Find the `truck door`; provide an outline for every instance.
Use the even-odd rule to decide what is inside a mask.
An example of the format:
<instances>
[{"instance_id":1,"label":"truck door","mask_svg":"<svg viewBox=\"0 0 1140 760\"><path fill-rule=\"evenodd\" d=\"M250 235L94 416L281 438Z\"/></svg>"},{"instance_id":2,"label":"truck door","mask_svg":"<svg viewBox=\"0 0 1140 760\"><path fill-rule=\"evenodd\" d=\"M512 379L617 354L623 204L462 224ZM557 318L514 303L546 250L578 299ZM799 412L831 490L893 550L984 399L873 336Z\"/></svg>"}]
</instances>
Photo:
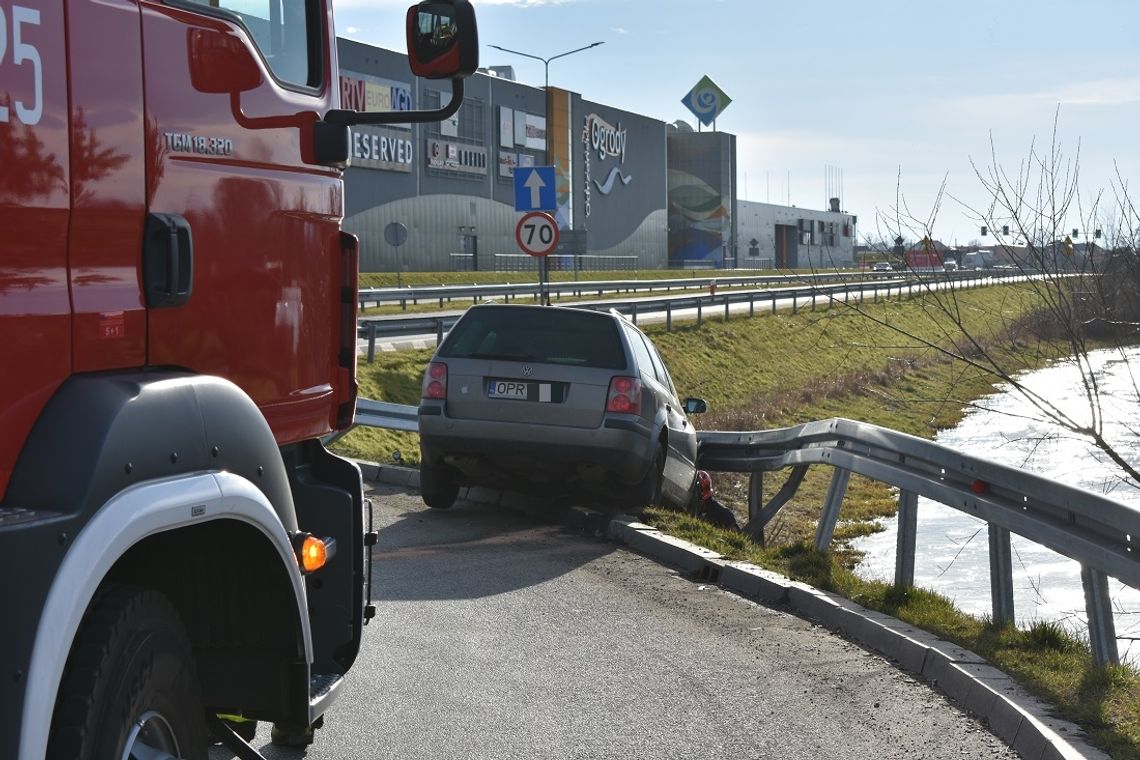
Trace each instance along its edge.
<instances>
[{"instance_id":1,"label":"truck door","mask_svg":"<svg viewBox=\"0 0 1140 760\"><path fill-rule=\"evenodd\" d=\"M147 361L149 365L182 367L195 372L223 376L237 383L259 404L281 444L327 433L334 413L339 321L341 187L337 171L311 164L312 123L335 104L335 55L325 29L328 17L320 0L141 0L146 118L156 138L148 144L147 235L143 245L148 321Z\"/></svg>"},{"instance_id":2,"label":"truck door","mask_svg":"<svg viewBox=\"0 0 1140 760\"><path fill-rule=\"evenodd\" d=\"M139 273L146 180L144 144L142 48L138 4L132 0L67 0L70 93L70 137L72 209L68 243L71 293L73 309L73 372L84 372L142 366L145 361L145 316Z\"/></svg>"},{"instance_id":3,"label":"truck door","mask_svg":"<svg viewBox=\"0 0 1140 760\"><path fill-rule=\"evenodd\" d=\"M69 179L67 52L65 48L65 18L62 4L53 0L0 0L0 503L9 482L16 459L40 410L71 371L70 310L67 276L67 239L70 209Z\"/></svg>"}]
</instances>

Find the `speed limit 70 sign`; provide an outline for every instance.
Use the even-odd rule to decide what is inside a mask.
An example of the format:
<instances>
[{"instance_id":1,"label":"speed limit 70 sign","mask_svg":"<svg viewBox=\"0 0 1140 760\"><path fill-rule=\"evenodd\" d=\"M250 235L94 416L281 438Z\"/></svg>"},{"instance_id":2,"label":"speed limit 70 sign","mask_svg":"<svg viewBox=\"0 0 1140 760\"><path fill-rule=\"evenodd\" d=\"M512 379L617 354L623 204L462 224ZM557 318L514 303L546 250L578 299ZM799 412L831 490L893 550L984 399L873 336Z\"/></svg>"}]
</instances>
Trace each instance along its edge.
<instances>
[{"instance_id":1,"label":"speed limit 70 sign","mask_svg":"<svg viewBox=\"0 0 1140 760\"><path fill-rule=\"evenodd\" d=\"M522 251L532 256L540 257L548 255L556 249L559 241L559 232L557 224L553 217L549 214L541 212L531 212L522 216L517 225L515 234L517 243Z\"/></svg>"}]
</instances>

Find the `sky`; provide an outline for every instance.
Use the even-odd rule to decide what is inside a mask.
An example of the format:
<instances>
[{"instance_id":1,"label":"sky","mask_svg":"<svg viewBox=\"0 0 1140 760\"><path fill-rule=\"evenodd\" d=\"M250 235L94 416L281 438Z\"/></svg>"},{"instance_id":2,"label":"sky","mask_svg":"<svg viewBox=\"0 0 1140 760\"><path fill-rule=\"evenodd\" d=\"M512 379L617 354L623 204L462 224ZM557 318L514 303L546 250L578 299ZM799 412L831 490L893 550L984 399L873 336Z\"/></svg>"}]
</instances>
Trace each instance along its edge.
<instances>
[{"instance_id":1,"label":"sky","mask_svg":"<svg viewBox=\"0 0 1140 760\"><path fill-rule=\"evenodd\" d=\"M1075 175L1079 196L1069 206L1060 227L1080 230L1079 238L1098 225L1108 231L1123 227L1120 187L1140 181L1140 0L955 0L874 0L857 4L835 0L473 0L479 26L480 66L511 65L519 82L542 87L543 63L487 47L492 44L547 58L602 40L603 45L553 61L549 66L550 85L578 92L588 100L670 122L698 123L680 100L705 74L733 99L714 126L736 135L739 198L823 210L829 197L839 195L843 211L858 215L860 241L878 242L900 233L916 240L927 230L947 244L996 243L994 233L980 237L981 215L999 229L1010 214L989 211L994 197L982 181L997 169L1014 185L1026 167L1033 167L1024 197L1037 200L1041 161L1056 156L1058 182ZM405 0L333 0L339 35L402 52Z\"/></svg>"}]
</instances>

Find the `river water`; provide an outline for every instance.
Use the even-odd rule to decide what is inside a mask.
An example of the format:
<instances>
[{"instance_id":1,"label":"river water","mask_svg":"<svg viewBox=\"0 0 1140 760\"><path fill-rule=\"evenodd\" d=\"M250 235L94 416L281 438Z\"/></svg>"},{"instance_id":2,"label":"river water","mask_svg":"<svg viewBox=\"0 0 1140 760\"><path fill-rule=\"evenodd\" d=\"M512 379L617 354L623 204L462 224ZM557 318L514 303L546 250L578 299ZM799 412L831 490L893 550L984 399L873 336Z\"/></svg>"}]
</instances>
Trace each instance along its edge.
<instances>
[{"instance_id":1,"label":"river water","mask_svg":"<svg viewBox=\"0 0 1140 760\"><path fill-rule=\"evenodd\" d=\"M1048 476L1060 482L1101 494L1140 508L1140 486L1127 480L1107 456L1093 447L1089 441L1041 420L1042 414L1020 394L1004 386L975 404L956 428L940 432L935 439L939 444ZM987 530L983 522L938 503L920 497L918 509L915 584L950 597L962 611L979 616L991 614ZM1079 564L1014 534L1012 539L1016 618L1020 626L1040 620L1057 622L1084 637L1088 637ZM1126 352L1098 351L1088 357L1100 389L1106 436L1129 463L1140 464L1140 400L1137 389L1140 376L1140 348ZM1091 418L1077 366L1069 361L1018 378L1023 383L1083 425ZM1140 592L1109 579L1121 659L1140 663ZM898 518L883 520L885 531L854 541L854 547L866 553L856 572L864 578L893 582Z\"/></svg>"}]
</instances>

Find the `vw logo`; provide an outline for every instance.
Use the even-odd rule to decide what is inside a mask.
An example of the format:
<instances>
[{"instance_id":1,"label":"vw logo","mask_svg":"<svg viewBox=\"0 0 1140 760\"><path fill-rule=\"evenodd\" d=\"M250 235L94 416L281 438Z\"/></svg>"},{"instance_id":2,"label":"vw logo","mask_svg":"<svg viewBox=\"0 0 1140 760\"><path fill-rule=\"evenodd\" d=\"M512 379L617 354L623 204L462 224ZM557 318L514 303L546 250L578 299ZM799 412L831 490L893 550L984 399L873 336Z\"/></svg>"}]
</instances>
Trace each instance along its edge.
<instances>
[{"instance_id":1,"label":"vw logo","mask_svg":"<svg viewBox=\"0 0 1140 760\"><path fill-rule=\"evenodd\" d=\"M525 377L529 377L532 375L533 371L531 366L525 363L522 368L522 372Z\"/></svg>"}]
</instances>

